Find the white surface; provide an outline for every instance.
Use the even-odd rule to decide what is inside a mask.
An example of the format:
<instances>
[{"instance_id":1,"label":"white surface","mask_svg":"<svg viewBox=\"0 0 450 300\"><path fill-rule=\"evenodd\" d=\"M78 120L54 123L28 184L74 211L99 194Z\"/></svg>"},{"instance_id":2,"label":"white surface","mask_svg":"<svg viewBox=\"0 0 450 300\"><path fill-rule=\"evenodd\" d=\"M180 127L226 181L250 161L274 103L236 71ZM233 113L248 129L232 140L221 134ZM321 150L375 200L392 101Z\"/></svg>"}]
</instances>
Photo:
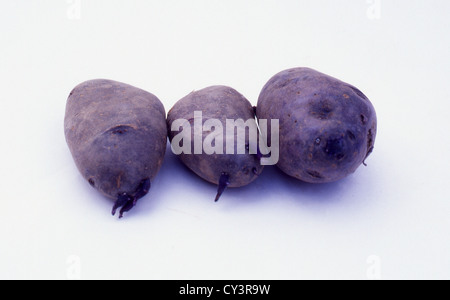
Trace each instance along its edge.
<instances>
[{"instance_id":1,"label":"white surface","mask_svg":"<svg viewBox=\"0 0 450 300\"><path fill-rule=\"evenodd\" d=\"M450 278L449 118L450 76L449 54L450 40L449 1L368 1L364 0L278 1L51 1L0 1L0 60L1 142L0 279L63 279L68 278L97 279L357 279L380 277L384 279ZM354 175L338 183L318 186L301 183L287 177L274 168L267 168L259 180L247 187L226 192L219 203L213 203L216 189L189 172L169 153L149 195L122 220L110 216L111 202L103 198L83 180L76 169L64 139L63 122L66 98L74 86L87 79L106 78L125 82L150 91L160 98L168 111L175 102L193 90L216 84L230 85L242 93L255 105L262 86L278 71L297 66L308 66L346 81L360 88L372 101L378 113L379 129L375 151L368 161L369 166L360 168Z\"/></svg>"}]
</instances>

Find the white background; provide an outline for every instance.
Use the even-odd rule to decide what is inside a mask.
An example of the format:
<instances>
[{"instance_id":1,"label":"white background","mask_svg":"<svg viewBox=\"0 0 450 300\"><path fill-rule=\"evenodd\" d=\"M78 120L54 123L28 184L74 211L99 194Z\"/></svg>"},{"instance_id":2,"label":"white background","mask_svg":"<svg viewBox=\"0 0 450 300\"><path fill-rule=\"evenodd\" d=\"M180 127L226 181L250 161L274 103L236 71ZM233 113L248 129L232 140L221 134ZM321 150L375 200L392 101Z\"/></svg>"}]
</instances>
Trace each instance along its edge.
<instances>
[{"instance_id":1,"label":"white background","mask_svg":"<svg viewBox=\"0 0 450 300\"><path fill-rule=\"evenodd\" d=\"M7 279L415 279L450 279L450 186L449 180L450 36L449 1L388 0L374 1L359 0L235 1L150 1L74 0L0 1L0 113L1 131L0 279ZM64 138L63 123L66 97L75 85L89 79L106 78L125 82L152 92L160 98L168 111L175 102L193 90L219 84L232 86L256 104L259 92L272 75L282 70L306 65L357 86L371 99L378 113L379 130L374 153L367 162L369 166L340 182L324 185L305 184L285 176L275 168L267 168L261 177L248 187L226 191L219 204L213 202L216 188L193 175L169 152L150 193L122 221L110 215L112 203L101 196L86 183L76 169Z\"/></svg>"}]
</instances>

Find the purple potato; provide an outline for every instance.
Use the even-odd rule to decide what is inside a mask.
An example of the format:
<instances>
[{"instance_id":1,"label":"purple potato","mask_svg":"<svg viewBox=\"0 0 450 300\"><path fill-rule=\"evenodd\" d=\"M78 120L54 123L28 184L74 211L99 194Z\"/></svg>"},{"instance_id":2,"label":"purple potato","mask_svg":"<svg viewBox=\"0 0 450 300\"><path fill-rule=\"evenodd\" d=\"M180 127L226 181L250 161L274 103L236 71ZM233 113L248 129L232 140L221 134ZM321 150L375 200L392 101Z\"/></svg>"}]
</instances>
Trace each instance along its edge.
<instances>
[{"instance_id":1,"label":"purple potato","mask_svg":"<svg viewBox=\"0 0 450 300\"><path fill-rule=\"evenodd\" d=\"M280 126L279 136L280 140L280 159L277 165L284 173L303 181L313 183L324 183L337 181L355 172L358 167L363 164L373 150L377 131L377 119L375 109L367 97L359 90L351 85L329 76L308 68L296 68L281 72L270 79L263 89L258 100L257 113L258 119L278 119Z\"/></svg>"},{"instance_id":2,"label":"purple potato","mask_svg":"<svg viewBox=\"0 0 450 300\"><path fill-rule=\"evenodd\" d=\"M65 134L67 142L78 169L90 185L106 196L116 201L113 208L113 216L120 207L120 217L135 206L137 201L148 193L152 181L160 169L164 158L167 142L166 114L163 105L157 97L145 91L126 84L113 81L100 79L88 81L79 85L71 92L67 101L65 121Z\"/></svg>"},{"instance_id":3,"label":"purple potato","mask_svg":"<svg viewBox=\"0 0 450 300\"><path fill-rule=\"evenodd\" d=\"M232 88L224 86L212 86L199 91L193 92L177 102L169 112L167 120L169 132L169 138L171 143L181 130L173 123L177 120L186 120L192 128L187 134L192 144L188 146L191 154L184 152L179 154L179 158L187 167L204 180L219 186L216 202L227 187L235 188L245 186L254 181L261 173L263 169L258 152L251 154L250 147L255 146L254 142L250 141L249 134L245 134L245 153L239 155L237 129L232 136L226 136L226 125L227 119L237 120L239 119L252 124L256 127L255 113L251 104L245 97ZM211 130L204 131L198 134L195 133L195 112L201 112L202 118L200 126L204 126L206 121L213 119L220 121L222 128L214 128L214 133L223 134L223 146L219 146L221 151L207 154L205 150L195 154L195 141L205 142L211 135ZM234 140L233 153L227 152L227 144ZM236 128L244 128L242 125ZM215 139L215 143L220 142Z\"/></svg>"}]
</instances>

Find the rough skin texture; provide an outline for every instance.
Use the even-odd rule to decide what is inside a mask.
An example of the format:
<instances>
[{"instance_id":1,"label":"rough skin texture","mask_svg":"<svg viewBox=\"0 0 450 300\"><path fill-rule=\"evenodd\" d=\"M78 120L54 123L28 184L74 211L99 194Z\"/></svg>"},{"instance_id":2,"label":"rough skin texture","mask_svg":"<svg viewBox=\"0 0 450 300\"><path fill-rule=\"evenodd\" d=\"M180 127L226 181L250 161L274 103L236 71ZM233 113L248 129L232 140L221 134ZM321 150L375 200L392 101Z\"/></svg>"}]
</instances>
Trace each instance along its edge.
<instances>
[{"instance_id":1,"label":"rough skin texture","mask_svg":"<svg viewBox=\"0 0 450 300\"><path fill-rule=\"evenodd\" d=\"M129 85L109 80L92 80L80 84L71 92L67 102L65 121L65 134L67 142L76 164L83 177L95 188L106 196L116 200L128 210L132 208L126 203L125 198L136 204L137 198L144 196L150 187L150 182L156 175L162 164L165 153L167 141L167 133L164 107L157 97L147 92Z\"/></svg>"},{"instance_id":2,"label":"rough skin texture","mask_svg":"<svg viewBox=\"0 0 450 300\"><path fill-rule=\"evenodd\" d=\"M208 119L217 119L222 122L225 136L226 119L242 119L245 121L255 118L254 110L250 102L242 95L232 88L224 86L214 86L199 91L193 92L176 103L168 114L168 121L169 137L171 141L178 131L171 131L173 121L179 119L189 120L193 129L194 115L194 111L202 111L203 119L203 123ZM183 154L179 155L180 159L186 166L203 179L216 185L223 186L226 181L228 187L241 187L247 185L253 181L261 174L263 167L260 163L260 157L250 154L247 150L245 154L219 154L207 155L206 153L200 154ZM210 132L203 132L203 141ZM194 142L194 128L190 139ZM224 148L223 152L226 153L226 142L224 142ZM231 137L235 139L235 148L237 145L236 137ZM246 143L248 143L248 133L246 136ZM238 153L236 147L234 153ZM219 188L219 197L221 193Z\"/></svg>"},{"instance_id":3,"label":"rough skin texture","mask_svg":"<svg viewBox=\"0 0 450 300\"><path fill-rule=\"evenodd\" d=\"M371 103L365 95L355 87L329 76L307 68L297 68L284 71L276 75L266 84L261 93L258 101L257 114L258 119L280 119L280 159L277 166L283 171L289 175L303 181L313 183L323 183L337 181L356 171L373 150L377 129L377 122L375 110Z\"/></svg>"}]
</instances>

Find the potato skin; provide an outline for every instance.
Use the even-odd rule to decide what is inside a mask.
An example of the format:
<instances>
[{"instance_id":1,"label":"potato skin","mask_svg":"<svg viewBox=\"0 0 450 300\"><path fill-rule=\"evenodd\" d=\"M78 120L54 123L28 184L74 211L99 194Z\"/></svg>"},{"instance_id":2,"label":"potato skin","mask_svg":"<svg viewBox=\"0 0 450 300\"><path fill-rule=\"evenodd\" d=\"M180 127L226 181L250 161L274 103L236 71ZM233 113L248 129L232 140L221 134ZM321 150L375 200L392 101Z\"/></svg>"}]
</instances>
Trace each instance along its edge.
<instances>
[{"instance_id":1,"label":"potato skin","mask_svg":"<svg viewBox=\"0 0 450 300\"><path fill-rule=\"evenodd\" d=\"M180 132L171 130L173 122L178 119L182 119L189 120L193 129L194 111L202 111L203 123L209 119L216 119L221 121L225 130L226 119L242 119L245 121L255 118L254 110L250 102L242 95L232 88L224 86L214 86L193 92L188 95L177 102L169 112L167 120L169 133L170 142ZM203 152L203 154L180 154L179 157L184 164L196 174L203 179L213 184L220 185L221 174L225 173L229 175L229 183L228 187L241 187L249 184L253 181L261 174L263 167L260 163L260 158L247 152L244 154L226 154L226 142L224 142L224 146L223 154L217 154L209 155ZM202 142L209 133L203 131ZM191 141L194 142L194 130L192 129ZM248 134L245 141L248 143ZM235 139L235 148L237 144Z\"/></svg>"},{"instance_id":2,"label":"potato skin","mask_svg":"<svg viewBox=\"0 0 450 300\"><path fill-rule=\"evenodd\" d=\"M367 97L355 87L329 76L308 68L295 68L280 72L270 79L263 89L258 100L257 113L258 119L279 119L280 125L280 159L277 165L284 173L303 181L313 183L325 183L339 180L354 172L365 160L373 150L377 129L377 119L375 109Z\"/></svg>"},{"instance_id":3,"label":"potato skin","mask_svg":"<svg viewBox=\"0 0 450 300\"><path fill-rule=\"evenodd\" d=\"M83 177L94 187L107 197L117 200L120 194L134 195L140 183L146 179L151 181L156 175L162 164L167 144L167 133L164 107L157 97L145 91L126 84L109 80L99 79L85 82L74 88L67 101L65 121L65 134L67 142L76 164Z\"/></svg>"}]
</instances>

